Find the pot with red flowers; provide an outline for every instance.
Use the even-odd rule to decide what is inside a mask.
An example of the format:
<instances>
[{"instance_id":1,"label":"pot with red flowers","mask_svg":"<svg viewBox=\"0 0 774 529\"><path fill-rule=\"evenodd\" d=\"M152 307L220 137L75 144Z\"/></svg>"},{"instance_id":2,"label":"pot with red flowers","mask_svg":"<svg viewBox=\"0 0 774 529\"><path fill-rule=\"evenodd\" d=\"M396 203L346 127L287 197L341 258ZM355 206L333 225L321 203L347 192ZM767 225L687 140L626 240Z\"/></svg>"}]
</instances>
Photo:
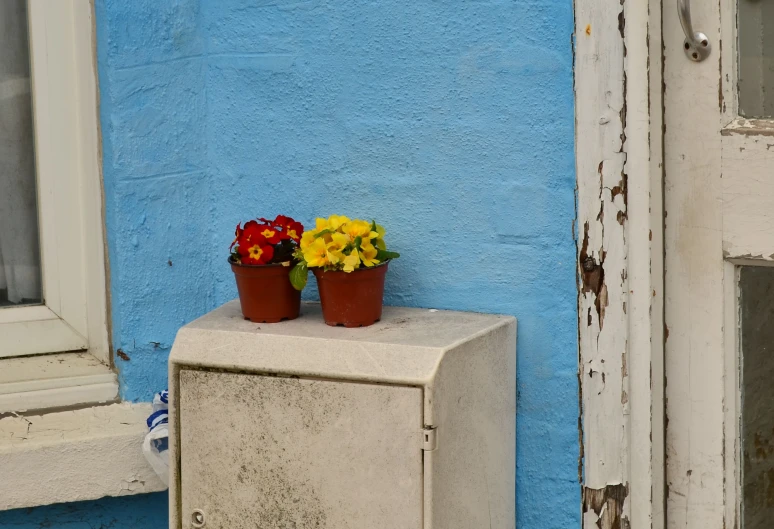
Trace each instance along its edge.
<instances>
[{"instance_id":1,"label":"pot with red flowers","mask_svg":"<svg viewBox=\"0 0 774 529\"><path fill-rule=\"evenodd\" d=\"M291 273L291 281L298 290L303 289L307 280L307 270L311 268L316 277L325 323L332 326L359 327L372 325L381 319L385 281L390 260L399 257L399 253L388 250L384 239L385 229L372 220L350 219L344 216L332 215L327 219L317 218L315 229L303 232L296 255L299 261Z\"/></svg>"},{"instance_id":2,"label":"pot with red flowers","mask_svg":"<svg viewBox=\"0 0 774 529\"><path fill-rule=\"evenodd\" d=\"M228 259L235 276L242 312L245 319L255 322L273 323L297 318L300 310L300 291L294 288L290 281L290 273L297 261L295 254L299 246L303 229L302 224L287 216L280 215L271 221L261 218L237 225L235 238L230 247L231 255Z\"/></svg>"}]
</instances>

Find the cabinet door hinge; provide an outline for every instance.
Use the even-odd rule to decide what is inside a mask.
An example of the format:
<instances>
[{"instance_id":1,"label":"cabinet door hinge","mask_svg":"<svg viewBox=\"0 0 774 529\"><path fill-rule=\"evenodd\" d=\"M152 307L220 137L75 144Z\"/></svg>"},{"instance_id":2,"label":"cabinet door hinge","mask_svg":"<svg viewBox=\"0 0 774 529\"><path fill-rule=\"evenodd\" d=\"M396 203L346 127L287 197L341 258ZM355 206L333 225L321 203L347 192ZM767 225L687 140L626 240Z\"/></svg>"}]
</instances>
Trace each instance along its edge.
<instances>
[{"instance_id":1,"label":"cabinet door hinge","mask_svg":"<svg viewBox=\"0 0 774 529\"><path fill-rule=\"evenodd\" d=\"M437 449L437 431L436 427L430 426L425 426L422 431L423 441L423 451L433 451Z\"/></svg>"}]
</instances>

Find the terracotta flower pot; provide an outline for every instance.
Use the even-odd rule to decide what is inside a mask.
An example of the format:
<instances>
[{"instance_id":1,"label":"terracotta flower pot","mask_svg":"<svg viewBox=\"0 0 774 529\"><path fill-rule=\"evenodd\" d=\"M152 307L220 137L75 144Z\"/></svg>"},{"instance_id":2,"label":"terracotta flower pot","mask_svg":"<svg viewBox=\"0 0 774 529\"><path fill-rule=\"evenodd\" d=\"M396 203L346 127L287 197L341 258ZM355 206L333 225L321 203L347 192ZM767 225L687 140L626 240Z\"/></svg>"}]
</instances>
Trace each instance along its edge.
<instances>
[{"instance_id":1,"label":"terracotta flower pot","mask_svg":"<svg viewBox=\"0 0 774 529\"><path fill-rule=\"evenodd\" d=\"M266 323L273 323L297 318L300 310L301 293L292 286L289 279L289 274L292 267L279 264L257 265L247 265L237 264L228 259L235 276L242 312L245 319L255 322Z\"/></svg>"},{"instance_id":2,"label":"terracotta flower pot","mask_svg":"<svg viewBox=\"0 0 774 529\"><path fill-rule=\"evenodd\" d=\"M369 268L360 268L350 273L339 271L325 271L319 268L312 268L317 280L323 315L326 324L332 326L342 325L346 327L356 327L369 326L380 320L382 312L384 287L386 274L388 270L388 262Z\"/></svg>"}]
</instances>

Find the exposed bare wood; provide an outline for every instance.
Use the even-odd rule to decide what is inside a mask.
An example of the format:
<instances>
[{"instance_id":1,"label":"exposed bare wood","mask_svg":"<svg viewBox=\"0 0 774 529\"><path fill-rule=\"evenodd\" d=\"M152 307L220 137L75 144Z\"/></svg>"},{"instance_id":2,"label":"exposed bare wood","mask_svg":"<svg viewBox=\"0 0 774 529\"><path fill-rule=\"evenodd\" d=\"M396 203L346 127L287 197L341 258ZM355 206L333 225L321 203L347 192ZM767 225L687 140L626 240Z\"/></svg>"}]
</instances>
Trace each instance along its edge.
<instances>
[{"instance_id":1,"label":"exposed bare wood","mask_svg":"<svg viewBox=\"0 0 774 529\"><path fill-rule=\"evenodd\" d=\"M583 492L583 510L584 516L583 521L585 527L601 527L615 529L629 529L631 526L628 520L623 514L624 508L628 495L628 486L620 485L609 485L601 489L595 489L585 488Z\"/></svg>"},{"instance_id":2,"label":"exposed bare wood","mask_svg":"<svg viewBox=\"0 0 774 529\"><path fill-rule=\"evenodd\" d=\"M737 117L721 130L722 136L741 135L749 135L753 136L758 135L770 136L774 135L774 124L771 120L755 119L747 119Z\"/></svg>"}]
</instances>

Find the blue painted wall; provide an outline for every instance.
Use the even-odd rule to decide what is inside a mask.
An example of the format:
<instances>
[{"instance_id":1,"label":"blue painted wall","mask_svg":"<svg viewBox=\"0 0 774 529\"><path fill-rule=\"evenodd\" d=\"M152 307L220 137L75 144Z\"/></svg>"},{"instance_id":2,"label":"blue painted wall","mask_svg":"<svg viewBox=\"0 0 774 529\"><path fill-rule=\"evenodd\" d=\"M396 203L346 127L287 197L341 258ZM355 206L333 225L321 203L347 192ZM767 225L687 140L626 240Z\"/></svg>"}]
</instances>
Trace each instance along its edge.
<instances>
[{"instance_id":1,"label":"blue painted wall","mask_svg":"<svg viewBox=\"0 0 774 529\"><path fill-rule=\"evenodd\" d=\"M302 0L291 2L260 0L138 0L131 2L96 0L98 52L114 343L130 360L117 360L124 399L145 400L166 384L166 358L178 327L237 295L225 259L235 223L246 218L284 213L310 223L315 215L337 213L377 219L388 228L388 243L403 256L390 267L387 300L389 304L507 313L519 317L518 361L517 506L519 529L579 528L577 343L575 270L572 51L572 0L495 0L443 2L427 0ZM136 527L165 527L166 514L154 497L130 500L149 521ZM116 499L72 507L94 526ZM29 519L55 518L65 507L33 509ZM312 281L306 295L315 296Z\"/></svg>"},{"instance_id":2,"label":"blue painted wall","mask_svg":"<svg viewBox=\"0 0 774 529\"><path fill-rule=\"evenodd\" d=\"M166 492L116 498L106 498L99 500L55 505L30 509L22 509L0 512L0 528L9 529L168 529L167 514L168 505Z\"/></svg>"}]
</instances>

